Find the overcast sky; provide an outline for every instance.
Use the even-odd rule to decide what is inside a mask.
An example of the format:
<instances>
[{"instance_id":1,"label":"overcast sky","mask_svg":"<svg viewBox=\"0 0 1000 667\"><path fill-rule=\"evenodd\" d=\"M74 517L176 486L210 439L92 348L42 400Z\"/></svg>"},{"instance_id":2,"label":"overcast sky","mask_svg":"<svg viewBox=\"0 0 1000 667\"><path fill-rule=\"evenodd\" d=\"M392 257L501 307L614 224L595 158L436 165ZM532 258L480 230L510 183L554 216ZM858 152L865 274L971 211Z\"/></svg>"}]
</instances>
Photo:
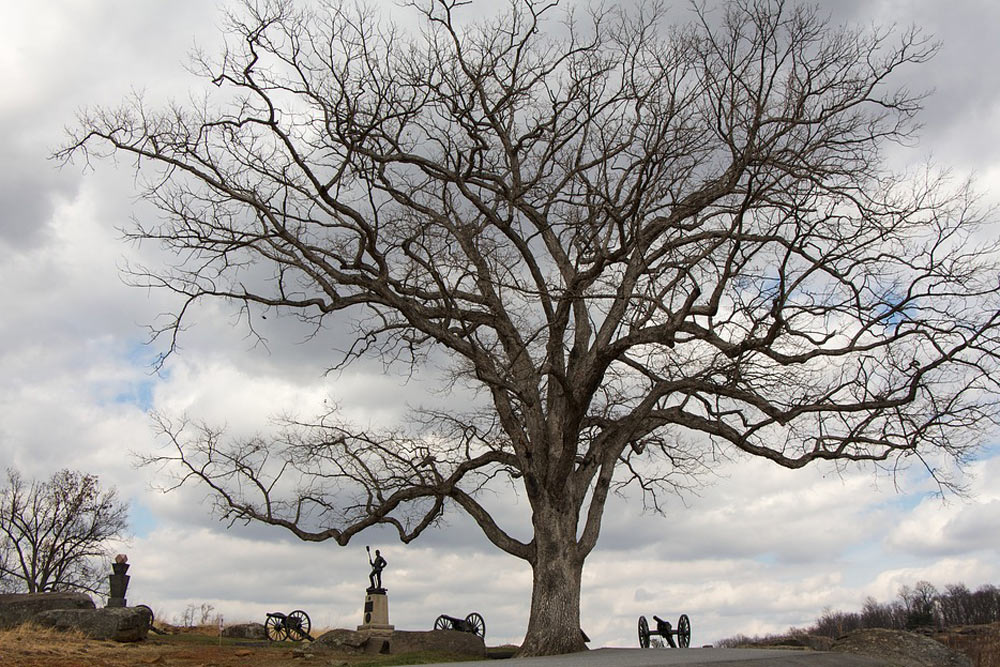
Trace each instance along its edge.
<instances>
[{"instance_id":1,"label":"overcast sky","mask_svg":"<svg viewBox=\"0 0 1000 667\"><path fill-rule=\"evenodd\" d=\"M336 377L323 374L332 357L322 340L301 345L301 331L275 323L266 349L246 338L224 306L202 308L161 375L150 374L150 362L161 349L144 346L144 325L174 305L166 295L124 287L119 266L145 251L122 244L115 227L152 212L135 200L132 173L111 163L60 168L46 157L59 146L78 108L114 104L135 89L154 99L184 98L206 85L185 70L186 55L196 43L210 52L218 50L221 10L229 0L6 0L0 23L0 462L40 479L65 466L97 474L130 502L134 535L124 548L133 563L129 602L149 604L164 619L178 618L188 604L211 603L227 622L264 619L265 611L305 609L316 626L353 627L359 625L368 569L364 545L379 546L390 563L384 575L390 598L390 620L399 629L429 629L438 614L485 616L489 643L519 642L527 623L531 574L523 563L492 548L467 520L452 514L446 526L404 546L385 533L363 534L348 546L298 543L277 529L222 525L209 515L203 492L158 493L158 471L134 468L134 455L157 451L146 411L186 412L244 430L262 426L261 417L294 406L318 405L332 396L355 418L378 421L399 417L406 401L420 402L426 388L362 365ZM721 468L709 487L668 505L666 516L642 514L640 505L617 500L608 510L600 543L584 573L582 622L594 645L634 645L636 616L691 617L696 646L738 633L774 632L811 623L826 608L855 610L868 594L889 601L903 584L1000 583L1000 449L994 440L968 468L971 499L936 499L927 480L914 473L894 481L865 470L838 471L821 467L792 472L749 460ZM934 62L908 73L915 87L937 89L926 106L921 142L899 159L918 161L931 156L961 176L974 173L992 202L1000 185L1000 5L992 0L855 0L827 5L836 17L855 21L922 25L944 43ZM513 515L525 509L510 500L498 498L498 511Z\"/></svg>"}]
</instances>

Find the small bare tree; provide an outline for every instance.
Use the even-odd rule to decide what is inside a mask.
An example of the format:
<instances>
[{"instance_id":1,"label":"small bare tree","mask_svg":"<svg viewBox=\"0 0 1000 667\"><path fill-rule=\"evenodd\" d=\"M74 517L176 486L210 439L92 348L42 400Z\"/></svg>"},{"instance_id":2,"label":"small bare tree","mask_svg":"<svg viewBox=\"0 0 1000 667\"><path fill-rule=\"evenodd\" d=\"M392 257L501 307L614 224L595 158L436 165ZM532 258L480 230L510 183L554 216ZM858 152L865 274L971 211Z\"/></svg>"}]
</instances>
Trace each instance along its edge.
<instances>
[{"instance_id":1,"label":"small bare tree","mask_svg":"<svg viewBox=\"0 0 1000 667\"><path fill-rule=\"evenodd\" d=\"M792 469L816 462L868 462L892 468L919 460L944 487L952 484L939 457L961 461L995 422L1000 318L996 247L975 235L986 217L969 186L954 188L932 172L896 175L885 168L885 145L912 141L921 96L893 84L898 69L926 62L937 48L919 33L832 27L819 13L774 0L733 0L714 12L696 3L687 26L666 27L661 5L562 12L559 0L511 0L507 11L479 21L461 0L409 1L422 27L408 33L367 10L330 4L315 13L281 0L250 0L230 21L232 39L218 62L195 58L213 87L199 103L150 110L141 99L86 113L61 157L128 156L149 179L145 196L166 214L158 221L136 221L127 237L161 243L177 260L164 267L131 271L135 284L175 291L184 303L155 333L166 335L172 352L193 302L219 298L241 306L251 329L261 312L297 315L320 337L331 322L353 325L356 341L338 364L369 354L401 365L448 358L457 382L476 388L481 401L466 414L418 410L405 431L361 432L331 415L292 421L276 436L230 441L214 428L160 415L156 423L174 446L162 460L211 489L224 517L283 526L304 540L345 543L366 527L388 523L408 543L453 506L469 513L494 545L532 565L533 591L523 655L582 650L579 610L582 564L597 543L608 493L634 483L654 510L720 454L757 456ZM511 535L482 504L481 491L499 482L524 488L534 532L527 541Z\"/></svg>"},{"instance_id":2,"label":"small bare tree","mask_svg":"<svg viewBox=\"0 0 1000 667\"><path fill-rule=\"evenodd\" d=\"M215 609L214 605L207 603L201 603L200 606L190 602L185 609L180 620L181 627L190 627L210 625L218 625L219 614L212 615Z\"/></svg>"},{"instance_id":3,"label":"small bare tree","mask_svg":"<svg viewBox=\"0 0 1000 667\"><path fill-rule=\"evenodd\" d=\"M107 571L107 541L123 537L127 527L127 505L118 501L116 489L101 491L97 477L68 470L59 471L47 481L26 483L17 471L8 468L6 484L0 491L0 579L8 591L43 592L65 590L79 590L103 594L107 591L104 582Z\"/></svg>"}]
</instances>

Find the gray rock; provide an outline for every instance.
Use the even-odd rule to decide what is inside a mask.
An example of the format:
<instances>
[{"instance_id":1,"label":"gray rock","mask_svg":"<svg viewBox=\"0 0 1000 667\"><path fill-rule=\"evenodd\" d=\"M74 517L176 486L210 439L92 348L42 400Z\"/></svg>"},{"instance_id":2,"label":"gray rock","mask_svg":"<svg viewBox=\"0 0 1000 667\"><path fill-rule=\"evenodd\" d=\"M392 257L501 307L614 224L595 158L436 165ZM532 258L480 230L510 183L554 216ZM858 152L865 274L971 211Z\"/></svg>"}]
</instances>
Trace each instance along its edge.
<instances>
[{"instance_id":1,"label":"gray rock","mask_svg":"<svg viewBox=\"0 0 1000 667\"><path fill-rule=\"evenodd\" d=\"M343 629L335 629L325 633L312 644L312 648L326 648L344 652L359 653L387 653L396 654L420 651L437 651L473 657L486 657L486 649L483 639L474 634L447 630L417 631L394 631L384 634L373 634Z\"/></svg>"},{"instance_id":2,"label":"gray rock","mask_svg":"<svg viewBox=\"0 0 1000 667\"><path fill-rule=\"evenodd\" d=\"M100 609L57 609L40 612L31 617L31 621L39 625L60 630L78 630L91 639L108 639L120 642L133 642L145 639L150 626L148 613L144 609L130 608L104 608Z\"/></svg>"},{"instance_id":3,"label":"gray rock","mask_svg":"<svg viewBox=\"0 0 1000 667\"><path fill-rule=\"evenodd\" d=\"M19 626L30 619L39 612L58 609L95 609L94 601L86 593L76 592L51 592L47 593L0 594L0 629L9 629Z\"/></svg>"},{"instance_id":4,"label":"gray rock","mask_svg":"<svg viewBox=\"0 0 1000 667\"><path fill-rule=\"evenodd\" d=\"M266 640L265 626L261 623L251 622L252 623L236 624L224 627L222 633L222 637L238 638L256 640Z\"/></svg>"},{"instance_id":5,"label":"gray rock","mask_svg":"<svg viewBox=\"0 0 1000 667\"><path fill-rule=\"evenodd\" d=\"M351 630L343 629L335 629L327 632L316 639L314 646L327 648L339 651L354 652L363 652L368 641L368 635Z\"/></svg>"},{"instance_id":6,"label":"gray rock","mask_svg":"<svg viewBox=\"0 0 1000 667\"><path fill-rule=\"evenodd\" d=\"M391 652L395 654L418 651L432 650L477 657L486 657L486 647L483 639L477 635L470 633L451 630L434 630L430 631L394 631L391 638Z\"/></svg>"}]
</instances>

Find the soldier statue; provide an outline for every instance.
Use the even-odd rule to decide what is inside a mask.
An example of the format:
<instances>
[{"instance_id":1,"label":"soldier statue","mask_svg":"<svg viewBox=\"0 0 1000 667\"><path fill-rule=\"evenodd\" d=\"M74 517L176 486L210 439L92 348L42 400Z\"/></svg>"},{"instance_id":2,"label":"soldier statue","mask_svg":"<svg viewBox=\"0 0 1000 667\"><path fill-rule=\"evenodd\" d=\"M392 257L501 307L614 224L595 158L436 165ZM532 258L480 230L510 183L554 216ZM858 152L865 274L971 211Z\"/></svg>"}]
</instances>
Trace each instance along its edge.
<instances>
[{"instance_id":1,"label":"soldier statue","mask_svg":"<svg viewBox=\"0 0 1000 667\"><path fill-rule=\"evenodd\" d=\"M382 582L382 572L388 562L381 556L379 549L375 549L375 556L372 560L370 547L365 546L369 557L369 562L372 568L371 572L369 576L370 580L370 585L367 592L374 592L383 591Z\"/></svg>"}]
</instances>

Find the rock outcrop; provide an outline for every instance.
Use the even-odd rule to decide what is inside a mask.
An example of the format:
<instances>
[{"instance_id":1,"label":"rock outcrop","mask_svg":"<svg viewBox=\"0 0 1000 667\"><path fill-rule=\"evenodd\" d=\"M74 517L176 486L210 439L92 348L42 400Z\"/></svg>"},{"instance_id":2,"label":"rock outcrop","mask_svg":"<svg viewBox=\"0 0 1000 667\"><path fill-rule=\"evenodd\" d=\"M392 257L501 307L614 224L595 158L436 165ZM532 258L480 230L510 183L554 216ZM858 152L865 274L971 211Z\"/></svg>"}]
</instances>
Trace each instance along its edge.
<instances>
[{"instance_id":1,"label":"rock outcrop","mask_svg":"<svg viewBox=\"0 0 1000 667\"><path fill-rule=\"evenodd\" d=\"M318 648L324 647L338 651L360 653L386 653L397 654L418 651L438 651L481 658L486 656L486 649L483 639L474 634L449 630L415 631L395 631L383 634L375 634L344 629L335 629L325 633L314 642L313 647Z\"/></svg>"},{"instance_id":2,"label":"rock outcrop","mask_svg":"<svg viewBox=\"0 0 1000 667\"><path fill-rule=\"evenodd\" d=\"M11 629L24 623L40 612L62 609L95 610L95 604L88 594L77 592L49 592L46 593L0 594L0 629Z\"/></svg>"},{"instance_id":3,"label":"rock outcrop","mask_svg":"<svg viewBox=\"0 0 1000 667\"><path fill-rule=\"evenodd\" d=\"M391 653L400 653L429 650L433 650L462 655L467 655L482 658L486 657L486 647L483 639L477 635L470 633L451 630L434 630L430 631L394 631L391 638Z\"/></svg>"},{"instance_id":4,"label":"rock outcrop","mask_svg":"<svg viewBox=\"0 0 1000 667\"><path fill-rule=\"evenodd\" d=\"M333 650L359 653L364 652L368 641L368 635L356 631L344 629L335 629L327 632L316 639L313 646L320 647L325 647Z\"/></svg>"},{"instance_id":5,"label":"rock outcrop","mask_svg":"<svg viewBox=\"0 0 1000 667\"><path fill-rule=\"evenodd\" d=\"M54 609L37 613L29 620L39 625L60 630L78 630L91 639L107 639L120 642L136 642L146 638L150 625L150 616L146 610L138 608L103 608L101 609Z\"/></svg>"},{"instance_id":6,"label":"rock outcrop","mask_svg":"<svg viewBox=\"0 0 1000 667\"><path fill-rule=\"evenodd\" d=\"M265 626L261 623L251 622L252 623L236 624L224 627L222 633L222 637L238 638L256 640L266 640Z\"/></svg>"},{"instance_id":7,"label":"rock outcrop","mask_svg":"<svg viewBox=\"0 0 1000 667\"><path fill-rule=\"evenodd\" d=\"M904 631L885 629L867 629L850 633L837 639L832 648L833 651L863 655L878 658L898 667L972 667L972 662L968 657L928 637Z\"/></svg>"}]
</instances>

